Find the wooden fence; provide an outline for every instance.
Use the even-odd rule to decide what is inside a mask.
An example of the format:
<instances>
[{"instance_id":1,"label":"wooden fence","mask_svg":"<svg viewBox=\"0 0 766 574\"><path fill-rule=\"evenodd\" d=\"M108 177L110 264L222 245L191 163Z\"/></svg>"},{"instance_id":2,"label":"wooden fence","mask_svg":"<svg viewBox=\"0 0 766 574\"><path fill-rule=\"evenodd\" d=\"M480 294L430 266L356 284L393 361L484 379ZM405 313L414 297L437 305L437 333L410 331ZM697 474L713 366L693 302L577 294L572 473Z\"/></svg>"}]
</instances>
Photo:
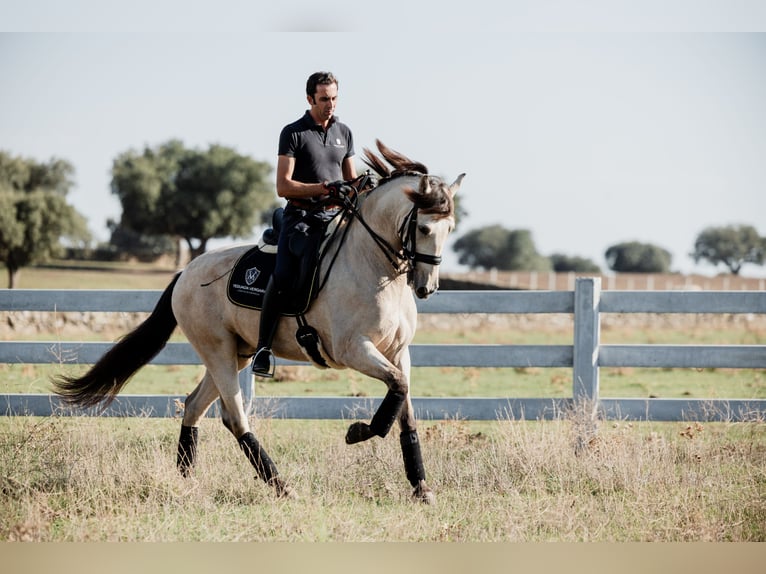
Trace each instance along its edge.
<instances>
[{"instance_id":1,"label":"wooden fence","mask_svg":"<svg viewBox=\"0 0 766 574\"><path fill-rule=\"evenodd\" d=\"M417 416L422 419L445 419L492 420L500 418L534 420L556 418L582 404L597 417L606 419L676 421L683 420L716 421L745 421L766 419L766 399L733 398L729 399L608 398L599 396L600 367L709 368L735 368L766 369L766 345L622 345L600 344L601 316L608 313L766 314L766 291L602 291L600 278L577 278L572 291L444 291L418 303L419 313L462 314L573 314L573 345L412 345L412 366L431 367L543 367L567 367L572 369L572 395L561 398L412 398ZM149 312L161 293L153 290L1 290L0 311L93 312ZM240 373L240 381L249 412L266 413L275 418L321 419L353 418L367 416L379 404L379 399L344 397L253 397L253 380L246 369ZM0 341L0 363L42 364L59 362L92 364L112 346L107 342L56 342ZM180 416L184 395L121 395L101 416ZM55 396L39 394L0 394L0 416L97 414L93 411L73 411L63 406ZM201 364L189 343L169 343L152 364L178 365Z\"/></svg>"},{"instance_id":2,"label":"wooden fence","mask_svg":"<svg viewBox=\"0 0 766 574\"><path fill-rule=\"evenodd\" d=\"M766 290L766 277L750 277L728 273L714 276L694 274L666 273L662 274L646 273L627 273L595 274L567 272L501 271L471 270L457 274L441 273L442 279L473 283L477 285L491 285L498 288L514 290L574 290L576 278L585 276L602 279L602 290L633 290L730 291L739 291ZM475 287L465 287L471 290Z\"/></svg>"}]
</instances>

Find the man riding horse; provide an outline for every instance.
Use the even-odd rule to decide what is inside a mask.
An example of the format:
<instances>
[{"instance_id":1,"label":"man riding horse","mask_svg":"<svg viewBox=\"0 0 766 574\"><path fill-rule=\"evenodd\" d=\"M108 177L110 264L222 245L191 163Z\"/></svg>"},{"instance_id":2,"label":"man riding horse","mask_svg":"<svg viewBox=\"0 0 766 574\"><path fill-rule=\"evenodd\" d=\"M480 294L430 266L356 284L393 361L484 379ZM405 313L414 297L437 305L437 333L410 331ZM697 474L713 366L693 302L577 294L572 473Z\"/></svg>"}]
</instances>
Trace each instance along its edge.
<instances>
[{"instance_id":1,"label":"man riding horse","mask_svg":"<svg viewBox=\"0 0 766 574\"><path fill-rule=\"evenodd\" d=\"M277 173L277 193L288 200L279 237L275 270L265 290L258 326L253 323L256 307L238 304L230 296L228 277L234 277L238 264L253 248L248 245L236 245L205 253L191 261L168 285L148 318L114 345L83 375L53 377L54 389L71 407L108 406L138 369L153 360L179 326L206 367L201 381L185 400L177 453L178 470L187 477L196 465L200 423L214 402L219 400L221 419L261 478L282 498L295 494L253 432L243 402L238 373L250 363L254 374L273 377L273 348L285 360L304 361L309 353L298 334L307 326L316 336L318 353L324 365L312 357L315 364L336 369L350 368L384 383L387 391L368 422L356 421L347 428L346 444L355 444L377 437L384 438L398 422L405 475L413 488L412 499L432 503L435 495L426 481L410 387L412 361L409 348L417 326L416 297L424 300L437 290L442 250L455 225L455 197L464 173L451 184L428 173L427 167L375 141L382 158L365 148L365 161L381 178L374 187L360 196L368 177L357 178L352 160L354 152L351 131L334 117L338 81L329 73L316 73L307 80L307 98L311 107L301 119L283 129L280 140ZM343 233L327 239L333 246L332 257L319 260L322 281L295 337L279 320L300 281L305 255L316 255L317 242L334 216L347 217L338 224ZM353 314L336 312L343 305L354 308Z\"/></svg>"},{"instance_id":2,"label":"man riding horse","mask_svg":"<svg viewBox=\"0 0 766 574\"><path fill-rule=\"evenodd\" d=\"M279 139L276 187L278 196L287 199L278 246L275 269L266 289L261 310L258 346L252 362L252 373L264 377L273 377L274 363L271 347L286 298L293 291L301 260L300 237L317 237L337 211L337 207L325 202L340 192L341 180L351 180L357 177L353 160L354 150L352 133L348 126L340 122L335 115L338 93L338 81L330 72L316 72L307 79L306 96L310 107L300 119L284 127Z\"/></svg>"}]
</instances>

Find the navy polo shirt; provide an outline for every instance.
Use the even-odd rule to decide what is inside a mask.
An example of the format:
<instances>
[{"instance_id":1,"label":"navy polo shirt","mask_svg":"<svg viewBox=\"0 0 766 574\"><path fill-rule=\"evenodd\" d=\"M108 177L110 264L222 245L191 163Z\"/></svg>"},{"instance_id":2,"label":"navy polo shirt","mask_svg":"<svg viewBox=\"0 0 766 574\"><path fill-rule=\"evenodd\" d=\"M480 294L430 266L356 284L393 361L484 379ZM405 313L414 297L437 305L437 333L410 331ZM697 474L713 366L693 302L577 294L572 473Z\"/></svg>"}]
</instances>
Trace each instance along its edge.
<instances>
[{"instance_id":1,"label":"navy polo shirt","mask_svg":"<svg viewBox=\"0 0 766 574\"><path fill-rule=\"evenodd\" d=\"M350 128L333 116L326 132L320 125L316 124L307 110L302 118L284 127L280 135L278 154L295 158L293 179L302 183L318 183L324 181L331 181L343 180L342 167L343 160L354 155L353 138Z\"/></svg>"}]
</instances>

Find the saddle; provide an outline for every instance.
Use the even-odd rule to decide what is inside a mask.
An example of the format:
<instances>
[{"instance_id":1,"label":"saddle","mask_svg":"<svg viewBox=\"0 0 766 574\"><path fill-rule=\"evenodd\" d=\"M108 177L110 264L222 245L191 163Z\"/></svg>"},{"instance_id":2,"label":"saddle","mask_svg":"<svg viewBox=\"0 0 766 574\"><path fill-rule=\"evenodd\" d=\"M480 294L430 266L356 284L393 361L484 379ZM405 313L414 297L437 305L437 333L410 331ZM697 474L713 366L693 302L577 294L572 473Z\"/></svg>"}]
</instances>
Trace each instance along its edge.
<instances>
[{"instance_id":1,"label":"saddle","mask_svg":"<svg viewBox=\"0 0 766 574\"><path fill-rule=\"evenodd\" d=\"M229 276L227 291L228 299L235 305L251 309L261 310L265 291L276 264L277 244L282 224L283 209L279 208L274 213L272 220L272 227L264 231L259 242L240 257ZM304 237L299 241L291 243L290 247L293 252L302 256L302 261L300 271L286 300L282 312L282 316L299 316L305 313L318 293L319 285L319 267L328 238L332 235L332 229L337 224L334 218L321 233Z\"/></svg>"}]
</instances>

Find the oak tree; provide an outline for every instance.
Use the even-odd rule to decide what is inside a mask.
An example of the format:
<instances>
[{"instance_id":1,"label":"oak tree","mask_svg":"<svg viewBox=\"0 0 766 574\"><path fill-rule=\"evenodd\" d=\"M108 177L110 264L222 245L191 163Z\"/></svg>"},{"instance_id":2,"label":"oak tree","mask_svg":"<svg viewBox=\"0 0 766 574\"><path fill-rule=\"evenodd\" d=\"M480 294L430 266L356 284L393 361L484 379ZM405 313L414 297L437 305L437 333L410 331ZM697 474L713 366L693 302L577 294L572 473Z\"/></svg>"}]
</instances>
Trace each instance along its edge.
<instances>
[{"instance_id":1,"label":"oak tree","mask_svg":"<svg viewBox=\"0 0 766 574\"><path fill-rule=\"evenodd\" d=\"M91 241L85 218L66 202L66 197L73 184L74 168L68 161L55 158L46 163L0 151L0 259L5 265L8 275L8 288L15 288L21 268L64 254L63 240L72 244L83 244Z\"/></svg>"}]
</instances>

